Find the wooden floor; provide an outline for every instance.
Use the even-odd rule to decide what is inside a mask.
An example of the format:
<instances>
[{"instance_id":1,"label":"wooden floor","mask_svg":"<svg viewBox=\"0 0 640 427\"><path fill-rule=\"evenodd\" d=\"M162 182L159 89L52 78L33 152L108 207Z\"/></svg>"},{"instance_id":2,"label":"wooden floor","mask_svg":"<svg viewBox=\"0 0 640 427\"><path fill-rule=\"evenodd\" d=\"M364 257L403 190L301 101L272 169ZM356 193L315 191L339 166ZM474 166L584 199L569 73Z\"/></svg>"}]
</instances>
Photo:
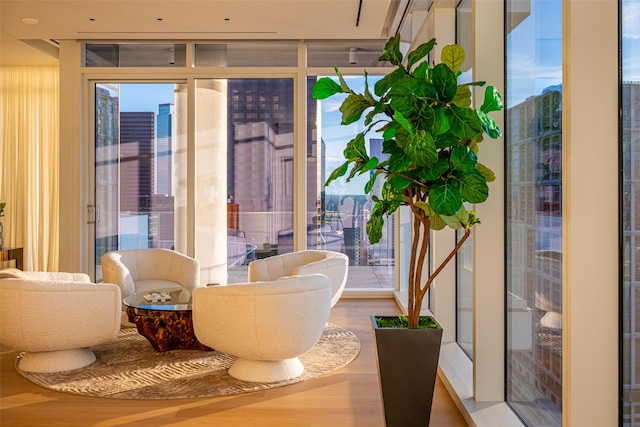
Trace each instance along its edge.
<instances>
[{"instance_id":1,"label":"wooden floor","mask_svg":"<svg viewBox=\"0 0 640 427\"><path fill-rule=\"evenodd\" d=\"M329 375L289 386L253 393L219 398L170 400L128 400L81 397L50 391L33 384L16 373L13 367L17 351L0 348L0 426L7 426L183 426L202 426L319 427L334 426L383 427L384 423L380 400L369 316L373 314L395 314L397 309L393 300L363 300L347 299L339 302L332 310L330 322L351 330L358 336L362 344L362 350L356 359L347 366ZM437 380L431 426L436 427L467 426L441 382Z\"/></svg>"}]
</instances>

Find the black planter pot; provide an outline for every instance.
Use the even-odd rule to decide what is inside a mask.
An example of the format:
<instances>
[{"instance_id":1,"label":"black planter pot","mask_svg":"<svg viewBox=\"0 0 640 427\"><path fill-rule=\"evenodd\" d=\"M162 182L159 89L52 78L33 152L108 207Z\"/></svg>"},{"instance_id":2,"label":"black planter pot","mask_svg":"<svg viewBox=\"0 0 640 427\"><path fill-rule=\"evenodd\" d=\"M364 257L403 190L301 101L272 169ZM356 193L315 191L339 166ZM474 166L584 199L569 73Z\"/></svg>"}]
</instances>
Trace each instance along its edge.
<instances>
[{"instance_id":1,"label":"black planter pot","mask_svg":"<svg viewBox=\"0 0 640 427\"><path fill-rule=\"evenodd\" d=\"M432 329L383 328L378 327L375 318L380 316L371 316L377 353L378 370L379 374L385 418L387 427L410 427L417 426L424 427L429 425L433 395L436 377L442 334L442 328Z\"/></svg>"}]
</instances>

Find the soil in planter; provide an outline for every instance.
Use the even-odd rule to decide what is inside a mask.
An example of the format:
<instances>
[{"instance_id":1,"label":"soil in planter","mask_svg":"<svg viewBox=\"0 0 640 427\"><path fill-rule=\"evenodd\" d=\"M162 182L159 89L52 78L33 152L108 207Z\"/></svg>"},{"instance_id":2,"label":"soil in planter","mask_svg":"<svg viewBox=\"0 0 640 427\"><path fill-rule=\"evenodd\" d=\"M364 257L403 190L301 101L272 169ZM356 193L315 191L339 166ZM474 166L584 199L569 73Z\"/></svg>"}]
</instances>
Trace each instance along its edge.
<instances>
[{"instance_id":1,"label":"soil in planter","mask_svg":"<svg viewBox=\"0 0 640 427\"><path fill-rule=\"evenodd\" d=\"M395 316L391 317L387 316L384 317L380 316L376 316L375 318L378 328L408 328L408 320L407 316ZM418 328L431 329L435 329L440 328L440 325L436 322L434 318L429 316L420 316L419 321Z\"/></svg>"}]
</instances>

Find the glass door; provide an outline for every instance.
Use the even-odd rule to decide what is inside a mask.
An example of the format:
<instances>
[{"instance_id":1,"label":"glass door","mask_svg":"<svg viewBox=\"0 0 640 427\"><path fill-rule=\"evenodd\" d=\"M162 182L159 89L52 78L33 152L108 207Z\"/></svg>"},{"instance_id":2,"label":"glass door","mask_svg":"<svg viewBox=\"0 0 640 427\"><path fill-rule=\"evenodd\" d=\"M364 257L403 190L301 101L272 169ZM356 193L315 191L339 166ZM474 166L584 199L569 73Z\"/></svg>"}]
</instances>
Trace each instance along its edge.
<instances>
[{"instance_id":1,"label":"glass door","mask_svg":"<svg viewBox=\"0 0 640 427\"><path fill-rule=\"evenodd\" d=\"M185 191L185 170L177 162L177 154L180 141L184 139L184 129L177 126L181 108L176 108L175 93L185 85L169 83L96 83L95 91L95 204L88 209L93 211L93 219L95 226L95 254L96 280L101 280L100 257L105 253L112 250L140 248L163 248L176 249L175 238L185 231L185 222L176 222L176 195Z\"/></svg>"}]
</instances>

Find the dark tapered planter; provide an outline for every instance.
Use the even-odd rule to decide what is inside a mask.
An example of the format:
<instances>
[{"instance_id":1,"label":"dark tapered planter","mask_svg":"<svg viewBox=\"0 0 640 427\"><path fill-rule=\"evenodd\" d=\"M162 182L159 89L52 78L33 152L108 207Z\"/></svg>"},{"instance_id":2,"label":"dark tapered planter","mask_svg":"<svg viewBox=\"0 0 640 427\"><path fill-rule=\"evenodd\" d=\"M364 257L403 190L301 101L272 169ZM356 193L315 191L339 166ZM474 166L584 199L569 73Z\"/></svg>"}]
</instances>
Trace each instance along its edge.
<instances>
[{"instance_id":1,"label":"dark tapered planter","mask_svg":"<svg viewBox=\"0 0 640 427\"><path fill-rule=\"evenodd\" d=\"M385 418L387 427L412 427L417 426L424 427L429 425L433 394L435 384L442 333L442 328L433 329L379 328L376 323L375 316L371 316L377 353L378 370L379 374Z\"/></svg>"}]
</instances>

